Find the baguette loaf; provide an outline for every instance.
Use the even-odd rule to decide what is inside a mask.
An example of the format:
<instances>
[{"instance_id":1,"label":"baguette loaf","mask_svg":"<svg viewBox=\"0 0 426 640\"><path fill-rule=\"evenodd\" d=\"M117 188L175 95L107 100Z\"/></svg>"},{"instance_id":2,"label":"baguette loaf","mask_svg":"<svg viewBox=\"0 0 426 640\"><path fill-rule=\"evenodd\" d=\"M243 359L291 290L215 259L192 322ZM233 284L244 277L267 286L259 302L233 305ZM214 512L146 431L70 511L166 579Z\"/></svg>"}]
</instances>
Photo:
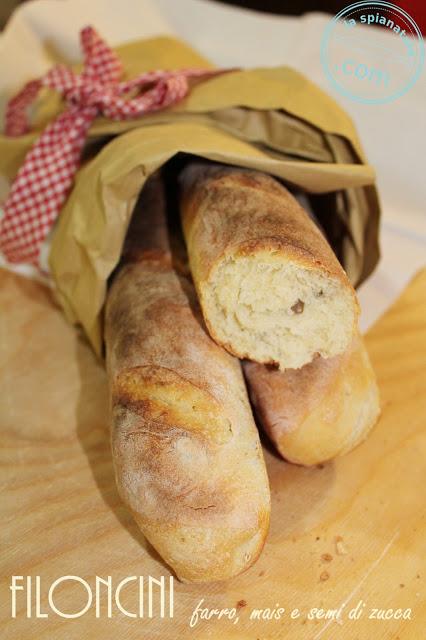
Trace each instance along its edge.
<instances>
[{"instance_id":1,"label":"baguette loaf","mask_svg":"<svg viewBox=\"0 0 426 640\"><path fill-rule=\"evenodd\" d=\"M112 404L112 447L118 490L145 536L182 581L203 582L229 578L248 568L260 554L268 530L270 507L269 487L262 453L239 362L212 341L205 328L192 284L174 269L166 231L164 192L160 179L151 179L144 189L129 232L125 255L129 262L121 267L110 288L106 304L105 335L107 362Z\"/></svg>"},{"instance_id":2,"label":"baguette loaf","mask_svg":"<svg viewBox=\"0 0 426 640\"><path fill-rule=\"evenodd\" d=\"M184 169L180 177L181 191L181 213L191 270L207 326L212 337L234 355L263 363L278 364L280 369L298 368L309 362L318 354L325 358L337 355L349 347L357 329L358 305L354 291L345 273L319 229L284 186L269 176L255 171L192 162Z\"/></svg>"},{"instance_id":3,"label":"baguette loaf","mask_svg":"<svg viewBox=\"0 0 426 640\"><path fill-rule=\"evenodd\" d=\"M362 337L357 336L348 350L343 354L327 359L319 358L297 370L278 371L257 363L249 362L244 363L244 370L251 398L260 423L284 458L290 461L304 465L311 465L323 462L346 453L364 440L375 423L380 412L377 384Z\"/></svg>"}]
</instances>

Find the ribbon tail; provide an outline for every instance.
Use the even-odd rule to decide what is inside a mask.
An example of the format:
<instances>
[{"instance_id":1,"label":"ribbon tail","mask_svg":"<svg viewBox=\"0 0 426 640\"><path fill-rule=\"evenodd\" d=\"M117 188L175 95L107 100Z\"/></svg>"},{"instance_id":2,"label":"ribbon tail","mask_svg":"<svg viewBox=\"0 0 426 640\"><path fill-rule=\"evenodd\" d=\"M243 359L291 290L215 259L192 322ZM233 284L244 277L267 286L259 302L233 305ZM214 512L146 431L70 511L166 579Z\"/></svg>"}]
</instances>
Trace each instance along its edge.
<instances>
[{"instance_id":1,"label":"ribbon tail","mask_svg":"<svg viewBox=\"0 0 426 640\"><path fill-rule=\"evenodd\" d=\"M35 100L42 85L42 79L36 79L27 83L21 91L8 102L5 114L5 134L9 136L19 136L28 132L29 128L29 124L26 110Z\"/></svg>"},{"instance_id":2,"label":"ribbon tail","mask_svg":"<svg viewBox=\"0 0 426 640\"><path fill-rule=\"evenodd\" d=\"M37 264L41 245L46 238L72 186L75 174L79 166L82 151L90 125L96 115L96 107L86 107L85 109L73 108L63 113L57 120L47 127L28 153L22 166L17 175L10 192L3 206L4 216L0 222L0 248L9 262Z\"/></svg>"},{"instance_id":3,"label":"ribbon tail","mask_svg":"<svg viewBox=\"0 0 426 640\"><path fill-rule=\"evenodd\" d=\"M80 33L81 46L84 53L84 70L82 74L83 79L88 78L102 81L106 85L118 82L123 72L123 68L120 60L115 52L110 48L93 27L87 25Z\"/></svg>"}]
</instances>

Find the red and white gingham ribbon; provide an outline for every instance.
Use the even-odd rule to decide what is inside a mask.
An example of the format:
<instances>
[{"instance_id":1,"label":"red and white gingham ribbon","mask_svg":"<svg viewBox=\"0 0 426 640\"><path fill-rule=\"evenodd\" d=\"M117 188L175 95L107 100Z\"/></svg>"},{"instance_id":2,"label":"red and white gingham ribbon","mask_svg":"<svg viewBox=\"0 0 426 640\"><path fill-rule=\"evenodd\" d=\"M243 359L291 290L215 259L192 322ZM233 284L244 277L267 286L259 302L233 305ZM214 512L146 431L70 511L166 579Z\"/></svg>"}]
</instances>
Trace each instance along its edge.
<instances>
[{"instance_id":1,"label":"red and white gingham ribbon","mask_svg":"<svg viewBox=\"0 0 426 640\"><path fill-rule=\"evenodd\" d=\"M80 76L64 66L53 67L44 77L30 82L8 103L5 120L5 134L11 136L18 136L28 132L27 108L34 101L41 87L48 87L61 93L68 104L67 109L48 125L29 152L13 183L9 194L3 205L4 216L0 222L0 249L9 262L37 264L41 246L49 232L72 186L90 125L97 115L101 114L114 120L123 120L165 108L183 99L189 91L188 78L205 78L225 71L190 69L175 71L154 71L145 73L129 81L120 82L122 67L120 60L99 36L91 26L81 30L81 44L84 54L84 70Z\"/></svg>"}]
</instances>

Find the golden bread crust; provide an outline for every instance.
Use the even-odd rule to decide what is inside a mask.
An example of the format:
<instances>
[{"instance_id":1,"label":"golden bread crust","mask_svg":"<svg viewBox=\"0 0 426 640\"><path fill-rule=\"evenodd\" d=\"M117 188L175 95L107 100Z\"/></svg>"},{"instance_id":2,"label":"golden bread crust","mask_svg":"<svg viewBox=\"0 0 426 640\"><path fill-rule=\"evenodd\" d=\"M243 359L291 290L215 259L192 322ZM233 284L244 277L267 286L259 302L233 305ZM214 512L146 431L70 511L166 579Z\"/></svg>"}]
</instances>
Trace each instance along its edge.
<instances>
[{"instance_id":1,"label":"golden bread crust","mask_svg":"<svg viewBox=\"0 0 426 640\"><path fill-rule=\"evenodd\" d=\"M317 464L346 453L363 441L376 422L380 412L378 391L374 373L362 338L357 336L350 347L344 354L327 359L319 358L297 370L279 371L257 363L247 362L243 365L251 399L260 423L282 456L290 461L305 465Z\"/></svg>"},{"instance_id":2,"label":"golden bread crust","mask_svg":"<svg viewBox=\"0 0 426 640\"><path fill-rule=\"evenodd\" d=\"M121 267L108 293L105 318L105 336L108 374L111 393L113 459L119 491L149 541L183 581L200 582L224 579L244 571L256 560L263 546L269 525L270 499L268 481L259 440L247 395L240 363L212 341L205 328L192 283L174 271L168 248L156 226L154 251L148 250L149 238L145 235L143 251L138 253L133 245L128 255L133 261ZM152 209L145 209L145 214L153 213Z\"/></svg>"}]
</instances>

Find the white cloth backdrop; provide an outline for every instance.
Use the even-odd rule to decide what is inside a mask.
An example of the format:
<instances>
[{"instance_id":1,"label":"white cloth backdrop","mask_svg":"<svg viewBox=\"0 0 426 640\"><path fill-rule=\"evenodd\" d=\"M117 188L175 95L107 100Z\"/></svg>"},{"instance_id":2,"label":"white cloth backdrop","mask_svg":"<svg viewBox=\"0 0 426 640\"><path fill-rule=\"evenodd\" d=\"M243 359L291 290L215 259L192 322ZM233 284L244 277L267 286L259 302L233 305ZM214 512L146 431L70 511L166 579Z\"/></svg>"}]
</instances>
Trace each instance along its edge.
<instances>
[{"instance_id":1,"label":"white cloth backdrop","mask_svg":"<svg viewBox=\"0 0 426 640\"><path fill-rule=\"evenodd\" d=\"M337 95L329 85L320 63L320 43L323 30L328 20L327 16L311 13L302 18L272 16L201 0L51 0L35 0L21 6L15 13L0 39L0 116L3 111L6 96L21 86L23 82L46 70L50 64L39 43L47 42L69 60L74 61L79 58L78 33L81 27L91 23L112 44L162 34L171 34L181 37L218 65L247 67L256 66L290 65L302 72L336 98L351 115L358 129L370 163L376 168L383 210L381 242L382 259L376 272L360 289L363 329L368 328L392 302L416 271L426 264L426 117L426 72L405 96L388 105L365 105L356 103ZM378 30L377 38L384 41L392 35ZM17 43L22 43L17 54Z\"/></svg>"}]
</instances>

